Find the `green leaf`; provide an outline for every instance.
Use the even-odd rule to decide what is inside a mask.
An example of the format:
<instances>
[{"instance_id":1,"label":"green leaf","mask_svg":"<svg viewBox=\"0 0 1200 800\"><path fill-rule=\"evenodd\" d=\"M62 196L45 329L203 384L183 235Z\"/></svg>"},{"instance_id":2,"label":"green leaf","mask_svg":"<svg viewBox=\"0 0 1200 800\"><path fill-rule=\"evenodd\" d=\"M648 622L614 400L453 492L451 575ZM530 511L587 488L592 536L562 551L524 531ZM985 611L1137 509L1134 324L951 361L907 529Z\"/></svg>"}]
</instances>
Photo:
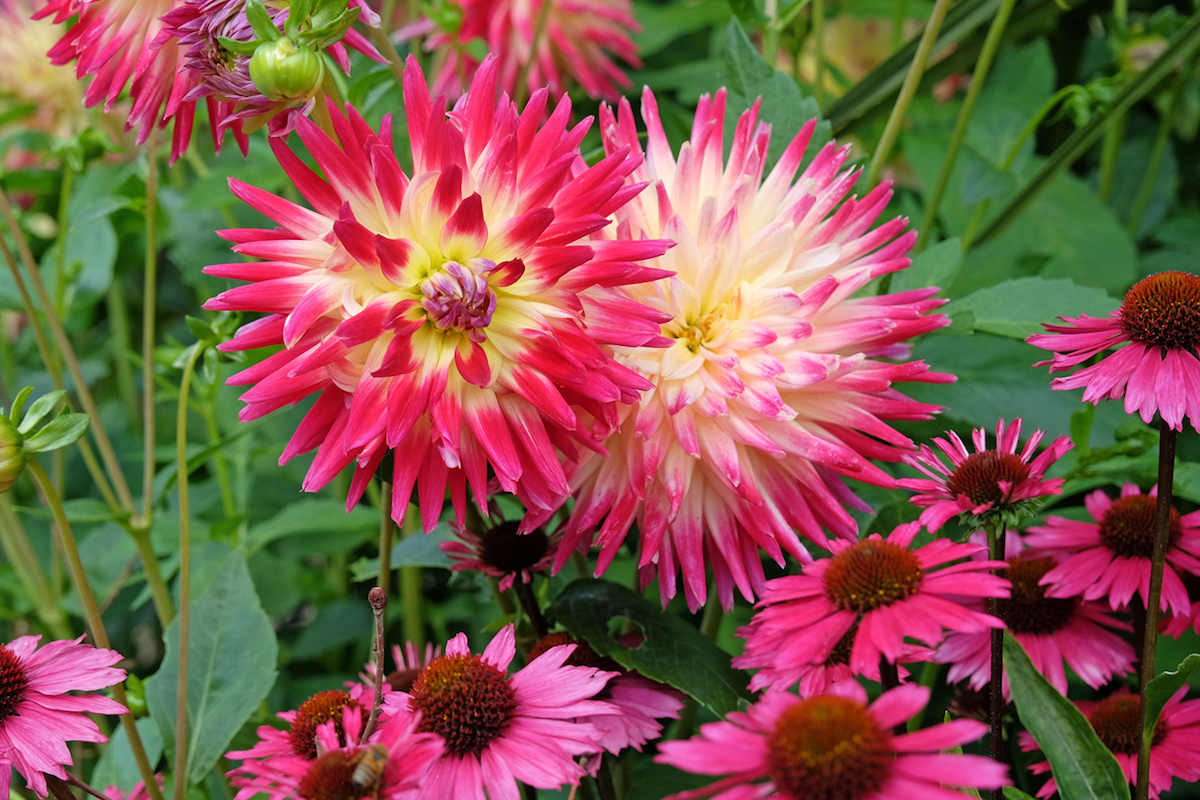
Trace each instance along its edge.
<instances>
[{"instance_id":1,"label":"green leaf","mask_svg":"<svg viewBox=\"0 0 1200 800\"><path fill-rule=\"evenodd\" d=\"M186 774L190 784L202 781L225 751L230 741L275 684L277 645L275 632L257 597L243 555L232 552L206 590L193 601L191 611L188 664L188 765ZM146 697L151 716L159 727L169 759L174 755L179 657L179 624L178 617L165 631L166 655L158 672L146 681Z\"/></svg>"},{"instance_id":2,"label":"green leaf","mask_svg":"<svg viewBox=\"0 0 1200 800\"><path fill-rule=\"evenodd\" d=\"M1074 704L1058 692L1035 668L1019 642L1006 630L1004 637L1004 664L1020 720L1035 738L1040 748L1049 760L1062 800L1127 800L1130 796L1129 786L1117 760L1098 737L1089 722Z\"/></svg>"},{"instance_id":3,"label":"green leaf","mask_svg":"<svg viewBox=\"0 0 1200 800\"><path fill-rule=\"evenodd\" d=\"M633 36L640 57L644 60L663 49L682 36L726 23L730 16L730 6L722 0L702 0L697 3L673 3L660 5L639 0L634 3L634 14L641 27Z\"/></svg>"},{"instance_id":4,"label":"green leaf","mask_svg":"<svg viewBox=\"0 0 1200 800\"><path fill-rule=\"evenodd\" d=\"M251 555L275 540L290 536L317 533L346 533L376 528L379 524L379 510L361 506L356 507L347 513L341 500L312 499L293 502L269 519L252 527L247 535L247 551Z\"/></svg>"},{"instance_id":5,"label":"green leaf","mask_svg":"<svg viewBox=\"0 0 1200 800\"><path fill-rule=\"evenodd\" d=\"M1192 676L1200 669L1200 654L1193 653L1185 658L1175 671L1161 673L1150 681L1144 692L1146 705L1146 726L1143 733L1147 741L1152 740L1154 732L1165 704L1182 688L1187 685Z\"/></svg>"},{"instance_id":6,"label":"green leaf","mask_svg":"<svg viewBox=\"0 0 1200 800\"><path fill-rule=\"evenodd\" d=\"M936 243L914 257L910 266L906 269L892 275L891 292L897 292L932 286L944 288L952 284L962 265L963 258L960 239L956 237Z\"/></svg>"},{"instance_id":7,"label":"green leaf","mask_svg":"<svg viewBox=\"0 0 1200 800\"><path fill-rule=\"evenodd\" d=\"M91 419L87 414L79 413L66 413L61 415L40 430L33 436L25 440L23 448L28 453L39 453L58 449L70 445L79 439L85 432Z\"/></svg>"},{"instance_id":8,"label":"green leaf","mask_svg":"<svg viewBox=\"0 0 1200 800\"><path fill-rule=\"evenodd\" d=\"M198 449L188 448L189 453L187 463L189 474L212 457L216 453L235 441L256 431L260 425L257 421L244 425L240 425L234 432L227 435ZM168 463L155 477L155 495L159 504L166 503L166 496L178 481L177 468L177 462L172 454Z\"/></svg>"},{"instance_id":9,"label":"green leaf","mask_svg":"<svg viewBox=\"0 0 1200 800\"><path fill-rule=\"evenodd\" d=\"M261 42L259 39L255 39L247 41L241 41L223 36L218 36L218 42L227 50L237 54L250 56L254 53Z\"/></svg>"},{"instance_id":10,"label":"green leaf","mask_svg":"<svg viewBox=\"0 0 1200 800\"><path fill-rule=\"evenodd\" d=\"M611 657L627 669L635 670L648 678L670 685L684 692L720 716L737 709L739 701L752 698L747 689L748 676L730 666L730 656L685 621L673 615L663 613L660 608L624 586L596 579L581 579L569 584L548 608L548 614L567 628L571 633L584 639L599 654ZM640 647L632 648L618 642L610 636L610 621L622 618L633 622L645 637Z\"/></svg>"},{"instance_id":11,"label":"green leaf","mask_svg":"<svg viewBox=\"0 0 1200 800\"><path fill-rule=\"evenodd\" d=\"M975 316L973 330L1020 339L1042 331L1041 323L1051 322L1059 315L1077 316L1082 313L1100 317L1106 316L1120 304L1102 290L1078 285L1067 279L1048 280L1040 277L1030 277L1005 281L994 286L980 290L947 305L942 311L952 316L969 311Z\"/></svg>"},{"instance_id":12,"label":"green leaf","mask_svg":"<svg viewBox=\"0 0 1200 800\"><path fill-rule=\"evenodd\" d=\"M142 778L126 735L124 725L117 725L108 743L104 748L91 774L89 783L102 791L109 786L116 786L127 792ZM157 727L151 718L138 719L136 726L151 765L157 764L162 752L162 740Z\"/></svg>"},{"instance_id":13,"label":"green leaf","mask_svg":"<svg viewBox=\"0 0 1200 800\"><path fill-rule=\"evenodd\" d=\"M41 396L30 406L28 411L18 426L18 431L23 434L27 434L47 415L51 412L66 395L65 390L56 390ZM27 398L29 394L22 392L23 396ZM18 398L23 403L24 399Z\"/></svg>"},{"instance_id":14,"label":"green leaf","mask_svg":"<svg viewBox=\"0 0 1200 800\"><path fill-rule=\"evenodd\" d=\"M275 25L262 0L246 0L245 7L247 18L257 37L266 42L274 42L283 37Z\"/></svg>"},{"instance_id":15,"label":"green leaf","mask_svg":"<svg viewBox=\"0 0 1200 800\"><path fill-rule=\"evenodd\" d=\"M427 535L416 532L402 539L394 544L391 552L390 563L393 569L406 566L448 569L453 562L440 548L440 543L454 540L448 525L443 522L438 525ZM380 562L378 558L367 559L363 558L350 566L352 579L357 582L377 579Z\"/></svg>"},{"instance_id":16,"label":"green leaf","mask_svg":"<svg viewBox=\"0 0 1200 800\"><path fill-rule=\"evenodd\" d=\"M33 387L28 386L19 391L13 401L8 414L9 419L15 424L20 423L23 410L28 399L33 391Z\"/></svg>"},{"instance_id":17,"label":"green leaf","mask_svg":"<svg viewBox=\"0 0 1200 800\"><path fill-rule=\"evenodd\" d=\"M1006 800L1037 800L1034 797L1013 786L1005 786L1003 789L1003 794Z\"/></svg>"}]
</instances>

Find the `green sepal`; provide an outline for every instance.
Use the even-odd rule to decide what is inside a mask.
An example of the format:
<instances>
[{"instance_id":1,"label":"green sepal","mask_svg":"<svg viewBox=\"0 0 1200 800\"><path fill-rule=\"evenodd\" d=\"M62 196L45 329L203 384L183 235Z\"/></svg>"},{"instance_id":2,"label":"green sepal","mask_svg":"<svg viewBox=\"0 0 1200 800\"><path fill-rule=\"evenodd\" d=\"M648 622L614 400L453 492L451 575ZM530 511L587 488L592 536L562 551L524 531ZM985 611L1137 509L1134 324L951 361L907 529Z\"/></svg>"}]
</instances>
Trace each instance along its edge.
<instances>
[{"instance_id":1,"label":"green sepal","mask_svg":"<svg viewBox=\"0 0 1200 800\"><path fill-rule=\"evenodd\" d=\"M266 42L273 42L281 39L282 35L275 25L262 0L246 0L245 10L249 21L257 37Z\"/></svg>"},{"instance_id":2,"label":"green sepal","mask_svg":"<svg viewBox=\"0 0 1200 800\"><path fill-rule=\"evenodd\" d=\"M31 405L28 412L16 429L22 434L27 434L45 417L56 407L66 394L65 390L55 390L40 397Z\"/></svg>"},{"instance_id":3,"label":"green sepal","mask_svg":"<svg viewBox=\"0 0 1200 800\"><path fill-rule=\"evenodd\" d=\"M33 391L33 387L24 387L16 396L13 401L8 417L13 422L14 426L19 423L21 414L28 399Z\"/></svg>"},{"instance_id":4,"label":"green sepal","mask_svg":"<svg viewBox=\"0 0 1200 800\"><path fill-rule=\"evenodd\" d=\"M249 56L253 54L261 42L258 38L248 41L240 41L229 37L219 36L217 41L228 51L241 55Z\"/></svg>"},{"instance_id":5,"label":"green sepal","mask_svg":"<svg viewBox=\"0 0 1200 800\"><path fill-rule=\"evenodd\" d=\"M32 454L56 450L74 443L84 434L90 422L89 415L81 413L66 413L57 417L34 435L26 440L23 446L27 453Z\"/></svg>"}]
</instances>

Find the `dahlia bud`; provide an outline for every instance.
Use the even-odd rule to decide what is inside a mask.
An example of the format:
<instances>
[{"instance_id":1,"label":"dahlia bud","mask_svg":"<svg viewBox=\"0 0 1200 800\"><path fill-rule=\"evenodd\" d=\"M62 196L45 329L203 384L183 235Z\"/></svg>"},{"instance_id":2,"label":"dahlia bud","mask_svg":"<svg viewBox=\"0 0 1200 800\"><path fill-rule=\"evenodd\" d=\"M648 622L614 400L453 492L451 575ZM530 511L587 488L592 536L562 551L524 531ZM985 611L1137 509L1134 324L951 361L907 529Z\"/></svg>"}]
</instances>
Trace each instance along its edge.
<instances>
[{"instance_id":1,"label":"dahlia bud","mask_svg":"<svg viewBox=\"0 0 1200 800\"><path fill-rule=\"evenodd\" d=\"M249 66L250 76L258 90L269 99L279 101L304 101L315 95L323 81L325 69L323 58L309 47L299 45L287 38L281 38L274 41L266 41L259 45L251 58Z\"/></svg>"},{"instance_id":2,"label":"dahlia bud","mask_svg":"<svg viewBox=\"0 0 1200 800\"><path fill-rule=\"evenodd\" d=\"M7 417L0 415L0 493L5 492L13 486L26 466L27 455L23 447L24 437L17 429L14 423Z\"/></svg>"}]
</instances>

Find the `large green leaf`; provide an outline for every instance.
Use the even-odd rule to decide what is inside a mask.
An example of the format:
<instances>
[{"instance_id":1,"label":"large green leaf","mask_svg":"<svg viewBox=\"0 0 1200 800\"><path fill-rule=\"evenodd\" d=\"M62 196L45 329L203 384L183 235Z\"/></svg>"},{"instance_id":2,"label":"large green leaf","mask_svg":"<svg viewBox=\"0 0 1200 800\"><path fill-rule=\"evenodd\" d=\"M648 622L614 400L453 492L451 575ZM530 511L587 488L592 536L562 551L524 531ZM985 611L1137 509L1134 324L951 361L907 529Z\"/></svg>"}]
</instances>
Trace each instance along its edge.
<instances>
[{"instance_id":1,"label":"large green leaf","mask_svg":"<svg viewBox=\"0 0 1200 800\"><path fill-rule=\"evenodd\" d=\"M193 600L191 611L188 666L188 782L201 782L225 751L230 741L275 684L277 647L276 634L257 597L242 553L230 552L220 570L204 592ZM174 761L180 623L177 618L165 631L166 655L158 672L146 681L146 697L151 716L159 727L167 755Z\"/></svg>"},{"instance_id":2,"label":"large green leaf","mask_svg":"<svg viewBox=\"0 0 1200 800\"><path fill-rule=\"evenodd\" d=\"M1042 323L1055 322L1058 315L1077 316L1083 313L1104 318L1120 303L1101 289L1079 286L1067 279L1048 280L1040 277L1029 277L1005 281L988 288L980 290L947 305L943 310L958 322L955 330L967 329L1020 339L1043 331ZM958 320L969 315L969 320Z\"/></svg>"},{"instance_id":3,"label":"large green leaf","mask_svg":"<svg viewBox=\"0 0 1200 800\"><path fill-rule=\"evenodd\" d=\"M1146 705L1146 725L1143 735L1148 739L1152 739L1154 731L1164 706L1176 692L1185 686L1200 667L1200 654L1193 653L1185 658L1175 671L1161 673L1149 682L1144 692Z\"/></svg>"},{"instance_id":4,"label":"large green leaf","mask_svg":"<svg viewBox=\"0 0 1200 800\"><path fill-rule=\"evenodd\" d=\"M90 784L101 791L110 786L115 786L128 793L142 777L123 725L117 725L108 743L103 749L90 777ZM157 727L152 719L144 718L137 721L137 729L149 761L152 767L157 764L162 752L162 741Z\"/></svg>"},{"instance_id":5,"label":"large green leaf","mask_svg":"<svg viewBox=\"0 0 1200 800\"><path fill-rule=\"evenodd\" d=\"M717 714L722 716L737 708L739 700L749 699L747 674L730 667L730 656L693 627L674 615L664 614L660 608L625 587L610 582L593 579L580 579L568 585L549 607L548 614L602 655L610 656L624 667L681 690ZM639 647L632 648L615 641L610 634L610 621L623 618L635 624L645 638Z\"/></svg>"},{"instance_id":6,"label":"large green leaf","mask_svg":"<svg viewBox=\"0 0 1200 800\"><path fill-rule=\"evenodd\" d=\"M449 568L453 562L440 548L441 543L454 540L448 525L441 523L426 535L418 531L401 539L393 545L389 562L392 568L409 567ZM352 580L357 581L376 580L380 563L378 558L363 558L350 565Z\"/></svg>"},{"instance_id":7,"label":"large green leaf","mask_svg":"<svg viewBox=\"0 0 1200 800\"><path fill-rule=\"evenodd\" d=\"M1098 737L1088 721L1075 705L1056 690L1033 666L1027 654L1010 632L1006 631L1004 637L1004 665L1020 720L1035 738L1049 761L1062 800L1127 800L1130 796L1129 786L1116 759Z\"/></svg>"},{"instance_id":8,"label":"large green leaf","mask_svg":"<svg viewBox=\"0 0 1200 800\"><path fill-rule=\"evenodd\" d=\"M359 505L347 513L342 501L327 499L310 499L293 502L269 519L252 527L248 532L247 545L250 555L277 539L295 535L318 534L337 532L349 533L378 528L379 523L379 511Z\"/></svg>"}]
</instances>

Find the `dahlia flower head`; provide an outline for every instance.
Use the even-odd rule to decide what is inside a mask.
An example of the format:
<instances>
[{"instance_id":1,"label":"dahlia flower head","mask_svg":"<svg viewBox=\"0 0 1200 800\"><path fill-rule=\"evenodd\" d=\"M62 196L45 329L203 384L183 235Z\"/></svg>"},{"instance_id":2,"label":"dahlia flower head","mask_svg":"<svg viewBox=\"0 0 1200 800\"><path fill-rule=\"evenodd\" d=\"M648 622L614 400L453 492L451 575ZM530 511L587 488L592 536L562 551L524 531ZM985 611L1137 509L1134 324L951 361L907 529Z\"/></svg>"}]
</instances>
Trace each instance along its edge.
<instances>
[{"instance_id":1,"label":"dahlia flower head","mask_svg":"<svg viewBox=\"0 0 1200 800\"><path fill-rule=\"evenodd\" d=\"M875 277L904 269L915 233L902 233L907 221L898 218L870 230L892 195L889 185L878 186L863 198L846 197L859 172L841 171L850 149L828 143L794 181L817 121L805 125L764 179L770 129L757 121L758 103L739 117L727 164L723 144L726 91L700 99L690 139L674 158L662 127L653 93L645 90L641 107L648 131L646 160L630 177L653 185L616 212L618 239L669 238L678 244L652 264L675 274L665 279L624 289L627 298L657 308L666 319L660 330L669 347L613 347L614 357L653 384L603 445L611 456L589 453L567 468L576 501L555 565L560 569L574 549L599 544L598 574L607 567L636 519L643 585L657 575L664 604L678 592L677 573L690 609L707 600L706 564L711 565L720 602L732 606L734 587L751 600L764 590L760 550L782 565L785 553L811 561L800 536L828 549L826 529L847 540L857 539L857 525L846 508L867 508L842 481L845 476L886 487L895 482L869 459L898 460L914 443L887 424L892 419L928 419L938 407L912 401L893 387L902 381L952 381L919 362L904 362L910 338L947 325L947 317L927 313L941 305L934 287L880 296L852 297ZM624 100L616 113L601 107L602 132L606 152L642 151L631 108Z\"/></svg>"},{"instance_id":2,"label":"dahlia flower head","mask_svg":"<svg viewBox=\"0 0 1200 800\"><path fill-rule=\"evenodd\" d=\"M956 515L969 527L977 528L993 519L1005 525L1015 524L1032 511L1039 498L1062 493L1064 478L1045 478L1045 472L1074 445L1068 437L1060 436L1041 452L1036 452L1044 436L1044 431L1036 430L1018 454L1022 421L1019 417L1008 426L1002 418L997 423L994 448L988 450L984 428L974 429L972 437L975 452L971 453L955 432L947 431L947 438L934 437L933 441L950 462L949 467L929 445L922 445L918 454L905 456L905 462L925 474L927 479L898 479L897 485L920 493L911 498L911 502L924 509L918 520L932 532L936 532Z\"/></svg>"},{"instance_id":3,"label":"dahlia flower head","mask_svg":"<svg viewBox=\"0 0 1200 800\"><path fill-rule=\"evenodd\" d=\"M1176 777L1188 783L1200 780L1200 700L1183 700L1189 690L1186 685L1165 704L1154 730L1150 752L1149 797L1156 800L1162 792L1167 791ZM1101 701L1077 701L1077 705L1106 747L1112 752L1131 787L1136 785L1138 750L1142 735L1142 720L1139 696L1123 689ZM1018 741L1022 750L1028 752L1039 749L1037 742L1026 730L1019 734ZM1052 776L1037 792L1037 798L1050 798L1057 790L1056 781ZM1044 761L1031 765L1030 770L1035 774L1050 774L1050 764Z\"/></svg>"},{"instance_id":4,"label":"dahlia flower head","mask_svg":"<svg viewBox=\"0 0 1200 800\"><path fill-rule=\"evenodd\" d=\"M1007 566L1004 561L962 560L987 551L983 545L936 539L918 548L910 547L921 526L912 522L898 527L885 538L876 533L857 543L839 539L831 543L832 557L804 564L800 575L771 579L750 623L736 633L747 641L744 653L733 660L734 667L761 670L751 679L750 688L786 690L819 669L845 662L851 674L879 680L881 658L891 663L929 660L930 649L941 643L947 631L982 633L1004 626L1000 619L972 608L977 598L1008 598L1010 582L989 572ZM803 686L810 694L824 690L826 686L810 683Z\"/></svg>"},{"instance_id":5,"label":"dahlia flower head","mask_svg":"<svg viewBox=\"0 0 1200 800\"><path fill-rule=\"evenodd\" d=\"M631 403L650 383L606 354L602 346L642 346L658 340L661 314L617 291L622 285L659 278L664 272L637 263L661 254L670 244L660 240L619 241L588 238L609 224L606 218L643 187L625 180L640 160L622 150L587 168L578 151L589 122L567 127L572 107L565 97L549 112L548 91L536 92L522 113L505 95L496 102L497 59L486 61L472 89L447 116L442 98L431 99L420 69L410 56L404 77L404 97L415 174L404 175L392 149L390 117L377 135L356 112L330 111L340 145L309 120L301 119L296 130L325 177L320 177L278 140L271 140L275 154L313 210L231 179L233 193L282 225L274 230L240 229L221 232L239 254L268 260L210 266L206 273L250 282L210 299L205 308L264 312L268 315L245 326L222 350L247 350L282 344L283 349L230 379L232 385L250 385L240 419L251 420L316 393L320 395L285 449L280 462L317 448L303 488L314 492L354 463L348 506L353 506L392 448L393 518L402 521L415 485L426 532L439 521L447 486L460 525L464 518L468 484L480 509L487 509L489 470L499 489L514 493L531 509L556 510L570 491L558 453L574 459L580 446L593 449L617 420L618 403Z\"/></svg>"},{"instance_id":6,"label":"dahlia flower head","mask_svg":"<svg viewBox=\"0 0 1200 800\"><path fill-rule=\"evenodd\" d=\"M643 66L630 34L642 30L634 18L632 0L461 0L462 19L456 30L444 30L428 17L404 30L403 37L429 34L424 47L434 53L433 92L455 98L468 89L481 63L469 53L468 44L481 39L499 60L499 86L513 97L527 96L546 86L554 99L560 98L576 83L588 96L615 102L632 83L613 59L618 59L636 68ZM539 24L545 25L539 36ZM544 24L538 21L544 13Z\"/></svg>"},{"instance_id":7,"label":"dahlia flower head","mask_svg":"<svg viewBox=\"0 0 1200 800\"><path fill-rule=\"evenodd\" d=\"M1181 430L1184 417L1200 432L1200 281L1200 276L1176 271L1154 274L1136 283L1127 293L1121 305L1106 318L1095 318L1085 314L1078 318L1060 317L1066 325L1043 324L1048 333L1027 337L1028 343L1055 353L1050 360L1039 362L1034 366L1050 365L1050 373L1065 372L1114 347L1119 349L1069 376L1052 379L1051 388L1058 390L1084 389L1083 400L1097 405L1101 399L1123 399L1126 414L1137 413L1149 424L1157 411L1172 430Z\"/></svg>"},{"instance_id":8,"label":"dahlia flower head","mask_svg":"<svg viewBox=\"0 0 1200 800\"><path fill-rule=\"evenodd\" d=\"M868 705L866 691L856 681L836 685L827 693L804 699L785 692L769 691L743 712L731 712L725 720L701 725L699 734L688 740L662 741L656 760L695 774L728 776L705 788L674 794L666 800L693 800L712 796L716 800L806 800L810 798L853 798L857 800L891 800L895 798L921 798L925 800L961 800L965 795L948 787L995 789L1010 783L1006 766L984 756L955 754L946 751L979 739L988 729L984 722L961 719L898 735L892 731L926 707L930 689L909 683L886 691Z\"/></svg>"},{"instance_id":9,"label":"dahlia flower head","mask_svg":"<svg viewBox=\"0 0 1200 800\"><path fill-rule=\"evenodd\" d=\"M40 636L24 636L0 645L0 796L9 797L12 767L23 776L30 791L42 799L48 796L47 774L66 781L68 777L64 766L74 764L67 742L74 741L100 743L109 741L88 714L125 714L129 709L115 701L98 694L68 694L72 692L94 692L124 681L126 670L113 667L123 658L117 651L84 645L81 639L52 641L39 648Z\"/></svg>"}]
</instances>

